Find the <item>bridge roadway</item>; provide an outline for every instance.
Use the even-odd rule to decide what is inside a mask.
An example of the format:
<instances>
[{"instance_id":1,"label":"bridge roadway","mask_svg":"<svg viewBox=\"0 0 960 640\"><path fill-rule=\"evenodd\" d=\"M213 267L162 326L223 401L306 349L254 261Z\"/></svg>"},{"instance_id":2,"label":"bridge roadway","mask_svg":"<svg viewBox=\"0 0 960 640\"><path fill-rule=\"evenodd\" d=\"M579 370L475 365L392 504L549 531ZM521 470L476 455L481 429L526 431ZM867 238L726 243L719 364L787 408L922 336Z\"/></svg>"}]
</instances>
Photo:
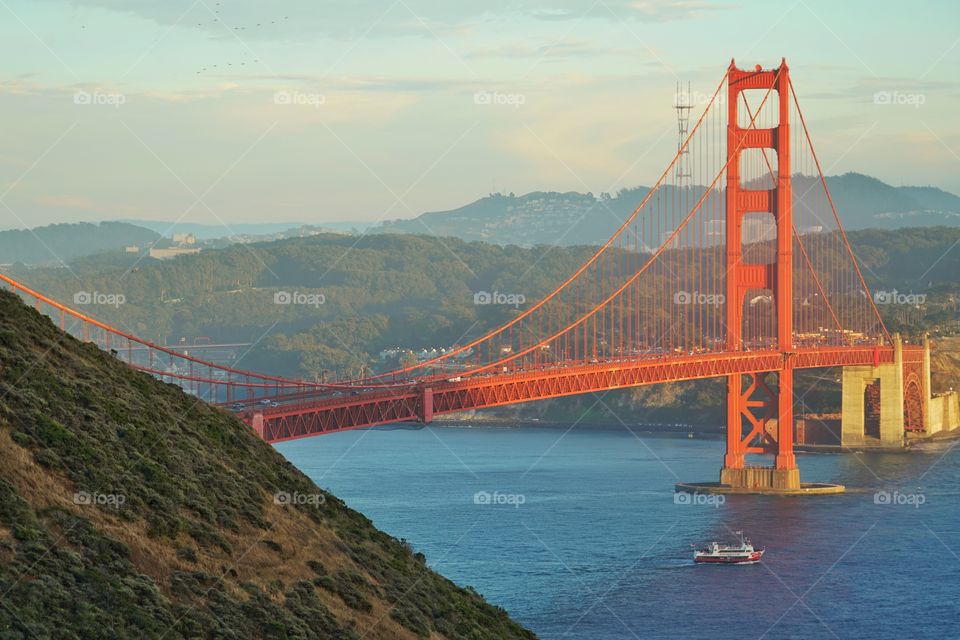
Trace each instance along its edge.
<instances>
[{"instance_id":1,"label":"bridge roadway","mask_svg":"<svg viewBox=\"0 0 960 640\"><path fill-rule=\"evenodd\" d=\"M592 363L557 365L517 372L472 376L465 372L454 378L438 377L386 387L357 389L340 395L308 393L274 397L278 406L251 406L242 416L268 442L279 442L330 432L408 421L430 422L434 415L542 399L651 384L771 371L841 366L890 364L894 362L894 348L890 345L857 345L853 346L804 348L787 353L771 350L759 351L704 353L685 356L666 355L655 358L608 360ZM905 345L903 350L904 363L922 361L922 347Z\"/></svg>"}]
</instances>

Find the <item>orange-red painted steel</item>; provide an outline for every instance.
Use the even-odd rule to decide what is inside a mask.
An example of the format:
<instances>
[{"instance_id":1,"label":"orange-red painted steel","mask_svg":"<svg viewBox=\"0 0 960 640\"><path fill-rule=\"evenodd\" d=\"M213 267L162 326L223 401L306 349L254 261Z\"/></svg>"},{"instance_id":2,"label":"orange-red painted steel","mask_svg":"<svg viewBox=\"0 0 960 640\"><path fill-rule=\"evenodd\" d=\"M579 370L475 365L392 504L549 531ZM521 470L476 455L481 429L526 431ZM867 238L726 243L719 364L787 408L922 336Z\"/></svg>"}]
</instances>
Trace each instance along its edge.
<instances>
[{"instance_id":1,"label":"orange-red painted steel","mask_svg":"<svg viewBox=\"0 0 960 640\"><path fill-rule=\"evenodd\" d=\"M770 371L893 363L893 347L858 346L808 349L785 354L776 351L711 354L705 356L668 357L658 360L588 363L512 374L501 374L468 378L458 381L433 381L429 387L414 385L390 391L380 390L360 393L356 396L333 397L317 400L306 398L259 412L263 418L263 438L272 442L301 438L331 432L405 421L424 422L425 410L435 415L571 395L674 381L760 374ZM904 353L919 349L905 346Z\"/></svg>"},{"instance_id":2,"label":"orange-red painted steel","mask_svg":"<svg viewBox=\"0 0 960 640\"><path fill-rule=\"evenodd\" d=\"M776 308L776 340L781 353L790 353L793 349L793 235L789 119L789 70L785 61L776 70L740 70L732 60L728 73L727 169L726 200L727 350L735 352L743 348L744 301L748 291L757 289L770 291ZM727 407L727 449L723 466L730 468L744 468L746 453L774 452L776 469L793 469L796 465L793 450L793 373L790 361L785 358L780 367L768 371L778 371L776 393L767 388L763 377L752 376L750 386L744 392L742 374L728 376ZM774 263L752 264L745 262L742 249L744 216L754 212L772 213L776 224L776 251ZM769 149L776 152L777 164L774 189L766 190L745 188L741 183L741 154L745 149ZM737 123L741 92L758 89L766 91L756 115L760 113L773 93L777 93L779 118L776 127L759 129L754 126L744 129ZM776 417L778 426L775 441L766 429L766 423ZM757 406L751 399L759 385L767 397ZM764 445L758 449L751 444L758 437ZM743 437L744 425L751 430ZM759 416L754 409L762 409Z\"/></svg>"},{"instance_id":3,"label":"orange-red painted steel","mask_svg":"<svg viewBox=\"0 0 960 640\"><path fill-rule=\"evenodd\" d=\"M140 339L68 307L0 273L0 279L42 310L45 306L65 330L68 317L76 332L148 374L180 384L189 392L215 403L239 403L243 416L264 439L274 442L403 421L430 422L435 415L564 396L684 380L726 377L728 391L726 468L743 468L746 454L773 453L776 469L794 470L793 371L812 368L893 363L895 353L840 224L783 60L777 69L741 70L732 62L705 110L654 187L605 244L555 290L501 326L426 361L362 379L319 383L260 374L208 362ZM794 217L793 175L804 179L804 168L818 181L836 224L836 236L802 227L805 189ZM922 428L924 404L921 348L903 347L908 429ZM776 226L768 262L745 257L745 218L752 213L768 213ZM678 156L693 149L710 169L700 176L703 186L665 185ZM776 95L778 122L769 124L760 114ZM710 309L701 302L724 290L726 307ZM760 91L765 97L753 113L743 92ZM772 182L762 189L750 171L765 167ZM838 276L834 256L846 251L852 264ZM726 82L726 131L716 128L724 110L710 108L721 102ZM791 150L791 104L795 105L798 150ZM763 163L745 161L747 150L761 150ZM756 311L767 296L773 304L766 318ZM740 97L750 124L739 126ZM725 141L725 152L709 145L713 137ZM767 238L751 239L752 249L764 248ZM798 243L798 262L794 265L793 242Z\"/></svg>"}]
</instances>

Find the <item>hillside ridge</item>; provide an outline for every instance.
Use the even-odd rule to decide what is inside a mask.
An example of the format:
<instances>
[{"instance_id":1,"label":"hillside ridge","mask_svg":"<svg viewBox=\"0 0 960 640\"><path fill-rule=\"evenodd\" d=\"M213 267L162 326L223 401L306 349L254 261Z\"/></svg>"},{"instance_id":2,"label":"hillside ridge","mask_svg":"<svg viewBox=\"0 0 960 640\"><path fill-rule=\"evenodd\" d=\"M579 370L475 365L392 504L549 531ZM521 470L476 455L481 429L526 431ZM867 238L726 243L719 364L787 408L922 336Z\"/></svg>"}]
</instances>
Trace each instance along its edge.
<instances>
[{"instance_id":1,"label":"hillside ridge","mask_svg":"<svg viewBox=\"0 0 960 640\"><path fill-rule=\"evenodd\" d=\"M409 545L375 529L369 520L317 486L235 418L123 364L91 344L75 341L9 292L0 292L0 631L1 637L116 638L207 637L236 638L453 638L490 639L535 637L470 589L461 588L431 570Z\"/></svg>"},{"instance_id":2,"label":"hillside ridge","mask_svg":"<svg viewBox=\"0 0 960 640\"><path fill-rule=\"evenodd\" d=\"M621 190L615 194L602 193L596 196L592 193L537 191L521 195L494 193L452 210L427 212L413 218L386 221L372 231L390 233L407 233L456 237L468 241L484 241L499 244L517 244L521 246L596 244L604 242L633 211L651 190L646 185ZM960 224L960 197L933 186L892 186L870 176L854 172L826 177L827 184L847 230L871 228L893 228ZM811 180L809 176L796 176L795 180ZM677 187L665 185L667 192Z\"/></svg>"}]
</instances>

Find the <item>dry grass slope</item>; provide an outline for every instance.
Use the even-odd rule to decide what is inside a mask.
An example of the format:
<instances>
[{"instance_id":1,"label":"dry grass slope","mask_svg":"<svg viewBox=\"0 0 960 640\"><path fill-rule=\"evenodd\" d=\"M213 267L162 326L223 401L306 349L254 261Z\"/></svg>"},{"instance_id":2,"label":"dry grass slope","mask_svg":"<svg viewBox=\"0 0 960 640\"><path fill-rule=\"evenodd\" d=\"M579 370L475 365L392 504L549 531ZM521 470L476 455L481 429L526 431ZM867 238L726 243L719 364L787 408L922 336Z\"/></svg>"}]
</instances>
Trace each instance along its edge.
<instances>
[{"instance_id":1,"label":"dry grass slope","mask_svg":"<svg viewBox=\"0 0 960 640\"><path fill-rule=\"evenodd\" d=\"M230 415L195 400L178 389L131 370L107 354L67 336L11 294L0 292L0 638L174 638L178 637L364 639L461 638L479 640L535 637L471 590L458 587L429 569L422 557L319 488ZM311 504L275 505L271 497L278 491L321 497Z\"/></svg>"}]
</instances>

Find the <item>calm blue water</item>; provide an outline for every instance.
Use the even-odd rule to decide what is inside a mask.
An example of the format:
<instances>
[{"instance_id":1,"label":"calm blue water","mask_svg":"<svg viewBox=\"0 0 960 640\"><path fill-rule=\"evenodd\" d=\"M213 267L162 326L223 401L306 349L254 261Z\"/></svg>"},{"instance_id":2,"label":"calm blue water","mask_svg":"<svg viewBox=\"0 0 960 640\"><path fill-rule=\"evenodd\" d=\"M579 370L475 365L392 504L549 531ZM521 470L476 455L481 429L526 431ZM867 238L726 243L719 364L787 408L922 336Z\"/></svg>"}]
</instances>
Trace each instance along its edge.
<instances>
[{"instance_id":1,"label":"calm blue water","mask_svg":"<svg viewBox=\"0 0 960 640\"><path fill-rule=\"evenodd\" d=\"M957 638L960 632L960 452L945 445L922 453L870 455L800 455L802 479L844 483L852 492L839 496L800 498L728 497L723 505L675 504L673 485L677 480L715 480L721 460L723 442L592 431L431 428L417 431L355 431L281 444L277 448L302 470L394 536L405 538L426 555L431 566L462 585L471 585L545 639L724 638ZM734 529L743 529L768 552L760 566L692 566L690 544L731 537ZM875 504L874 491L886 489L898 500L924 504ZM486 504L475 504L476 492L498 493Z\"/></svg>"}]
</instances>

